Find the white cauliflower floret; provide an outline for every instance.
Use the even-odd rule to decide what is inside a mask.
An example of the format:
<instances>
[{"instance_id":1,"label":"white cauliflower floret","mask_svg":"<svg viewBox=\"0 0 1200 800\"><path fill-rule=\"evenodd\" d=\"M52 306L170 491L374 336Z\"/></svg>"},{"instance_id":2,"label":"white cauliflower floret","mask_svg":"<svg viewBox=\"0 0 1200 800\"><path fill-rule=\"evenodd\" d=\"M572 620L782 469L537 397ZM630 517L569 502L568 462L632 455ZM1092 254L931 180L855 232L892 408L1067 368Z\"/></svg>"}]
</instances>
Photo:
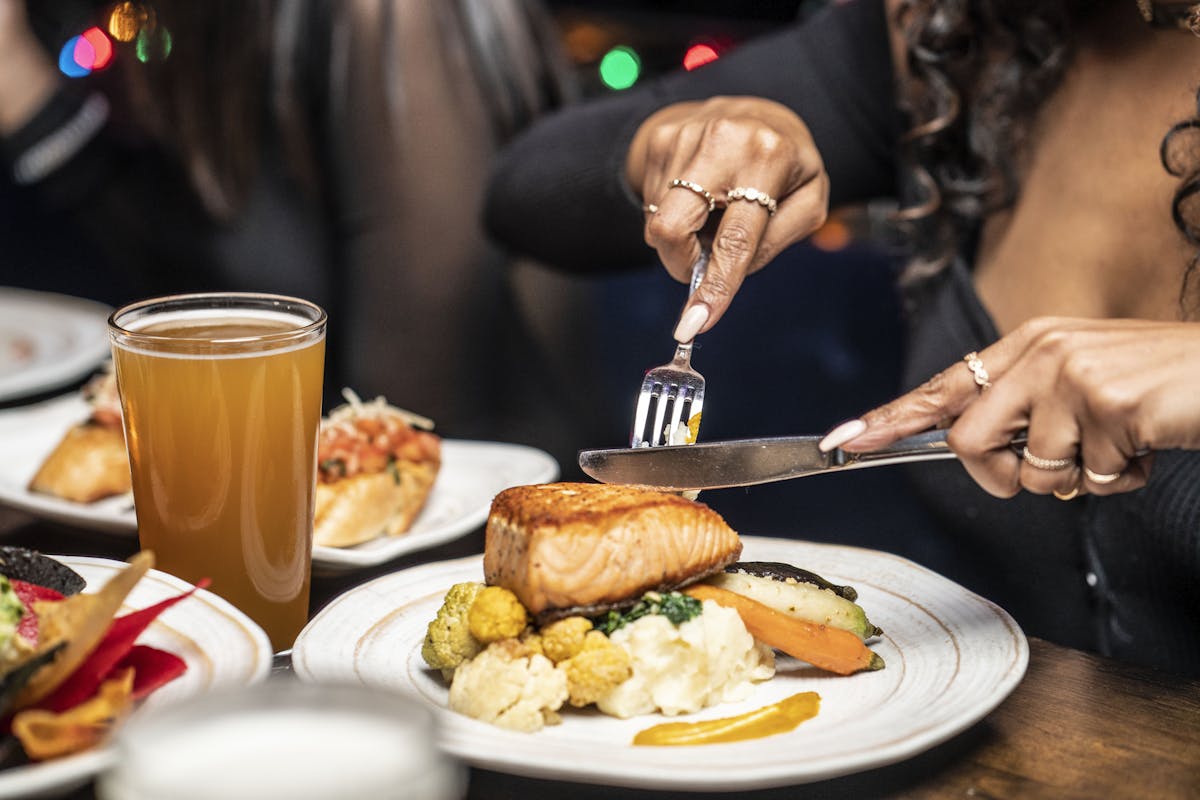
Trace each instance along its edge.
<instances>
[{"instance_id":1,"label":"white cauliflower floret","mask_svg":"<svg viewBox=\"0 0 1200 800\"><path fill-rule=\"evenodd\" d=\"M506 639L492 644L470 661L461 664L455 672L449 695L449 705L452 710L500 727L527 732L539 731L545 724L556 724L559 720L557 713L569 696L565 671L556 669L551 661L515 639Z\"/></svg>"},{"instance_id":2,"label":"white cauliflower floret","mask_svg":"<svg viewBox=\"0 0 1200 800\"><path fill-rule=\"evenodd\" d=\"M605 713L624 718L661 711L667 715L689 713L718 703L739 701L749 696L754 683L770 679L775 674L774 654L771 648L758 642L748 633L737 612L706 600L701 614L677 627L662 615L647 615L614 632L610 639L630 653L634 675L597 700L597 707Z\"/></svg>"}]
</instances>

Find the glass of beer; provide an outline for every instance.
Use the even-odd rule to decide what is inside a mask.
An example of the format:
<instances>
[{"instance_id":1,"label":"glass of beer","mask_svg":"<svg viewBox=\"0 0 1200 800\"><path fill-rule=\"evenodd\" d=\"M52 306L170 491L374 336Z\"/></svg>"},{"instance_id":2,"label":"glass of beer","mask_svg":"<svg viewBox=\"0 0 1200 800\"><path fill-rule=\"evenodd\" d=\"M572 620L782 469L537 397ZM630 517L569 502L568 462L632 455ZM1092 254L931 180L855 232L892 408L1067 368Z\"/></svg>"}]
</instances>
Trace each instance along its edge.
<instances>
[{"instance_id":1,"label":"glass of beer","mask_svg":"<svg viewBox=\"0 0 1200 800\"><path fill-rule=\"evenodd\" d=\"M180 295L138 302L117 310L110 318L109 327L132 473L140 547L154 551L158 568L192 582L211 578L211 588L263 626L276 650L288 649L307 620L317 441L321 408L326 316L320 307L302 300L266 294L224 293Z\"/></svg>"}]
</instances>

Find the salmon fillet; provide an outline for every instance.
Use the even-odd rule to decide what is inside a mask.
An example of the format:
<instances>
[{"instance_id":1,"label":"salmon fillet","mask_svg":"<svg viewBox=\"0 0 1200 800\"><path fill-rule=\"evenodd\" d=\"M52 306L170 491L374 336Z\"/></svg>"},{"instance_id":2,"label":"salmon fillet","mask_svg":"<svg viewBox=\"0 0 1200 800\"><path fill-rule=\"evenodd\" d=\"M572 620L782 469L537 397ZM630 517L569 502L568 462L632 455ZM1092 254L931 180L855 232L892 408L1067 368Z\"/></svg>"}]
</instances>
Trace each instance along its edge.
<instances>
[{"instance_id":1,"label":"salmon fillet","mask_svg":"<svg viewBox=\"0 0 1200 800\"><path fill-rule=\"evenodd\" d=\"M645 591L666 591L697 581L736 561L741 553L741 541L720 515L703 504L675 495L638 487L580 483L558 483L510 488L494 498L485 531L484 573L486 582L512 590L539 623L578 613L588 615L634 603Z\"/></svg>"}]
</instances>

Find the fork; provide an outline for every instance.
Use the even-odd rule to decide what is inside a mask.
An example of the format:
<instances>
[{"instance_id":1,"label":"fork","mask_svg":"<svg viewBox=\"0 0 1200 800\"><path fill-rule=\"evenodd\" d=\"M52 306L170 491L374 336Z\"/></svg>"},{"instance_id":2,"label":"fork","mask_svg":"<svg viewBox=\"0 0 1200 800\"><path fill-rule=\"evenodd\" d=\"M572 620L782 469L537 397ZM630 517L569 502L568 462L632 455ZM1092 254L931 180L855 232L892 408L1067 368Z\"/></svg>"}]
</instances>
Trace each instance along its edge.
<instances>
[{"instance_id":1,"label":"fork","mask_svg":"<svg viewBox=\"0 0 1200 800\"><path fill-rule=\"evenodd\" d=\"M704 377L691 367L690 361L694 340L678 344L673 358L669 363L648 370L643 378L636 406L634 426L631 438L631 447L650 447L671 444L689 443L695 440L695 432L698 427L704 399ZM704 250L693 266L688 297L692 295L703 279L709 260L709 252ZM688 433L681 442L677 432L681 422L687 426Z\"/></svg>"}]
</instances>

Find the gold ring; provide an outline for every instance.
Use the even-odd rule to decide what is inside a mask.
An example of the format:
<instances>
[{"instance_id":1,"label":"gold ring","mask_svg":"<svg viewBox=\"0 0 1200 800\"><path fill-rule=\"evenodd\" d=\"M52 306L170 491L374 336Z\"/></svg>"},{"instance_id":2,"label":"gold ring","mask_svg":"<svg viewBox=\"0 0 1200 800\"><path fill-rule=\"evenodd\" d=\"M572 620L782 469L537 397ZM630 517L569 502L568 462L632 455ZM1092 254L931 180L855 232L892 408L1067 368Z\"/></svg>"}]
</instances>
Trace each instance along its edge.
<instances>
[{"instance_id":1,"label":"gold ring","mask_svg":"<svg viewBox=\"0 0 1200 800\"><path fill-rule=\"evenodd\" d=\"M772 217L776 212L778 205L777 201L769 195L756 188L739 186L728 190L726 194L728 200L743 200L759 204L767 210Z\"/></svg>"},{"instance_id":2,"label":"gold ring","mask_svg":"<svg viewBox=\"0 0 1200 800\"><path fill-rule=\"evenodd\" d=\"M979 386L981 391L992 386L989 374L985 368L982 361L979 357L977 352L973 351L964 356L963 359L973 376L975 383Z\"/></svg>"},{"instance_id":3,"label":"gold ring","mask_svg":"<svg viewBox=\"0 0 1200 800\"><path fill-rule=\"evenodd\" d=\"M710 214L716 208L716 200L714 196L697 183L688 180L676 178L671 181L668 188L684 188L695 193L704 199L708 205L708 210Z\"/></svg>"},{"instance_id":4,"label":"gold ring","mask_svg":"<svg viewBox=\"0 0 1200 800\"><path fill-rule=\"evenodd\" d=\"M1110 473L1108 474L1096 473L1085 466L1083 469L1086 478L1092 482L1099 485L1106 485L1116 481L1121 477L1121 472Z\"/></svg>"},{"instance_id":5,"label":"gold ring","mask_svg":"<svg viewBox=\"0 0 1200 800\"><path fill-rule=\"evenodd\" d=\"M1032 454L1026 445L1022 450L1022 456L1023 460L1035 468L1043 470L1054 471L1063 470L1075 465L1075 458L1046 459Z\"/></svg>"},{"instance_id":6,"label":"gold ring","mask_svg":"<svg viewBox=\"0 0 1200 800\"><path fill-rule=\"evenodd\" d=\"M1053 490L1053 495L1058 499L1062 501L1068 501L1073 499L1079 494L1079 490L1078 486L1074 486L1069 492L1061 493L1057 490Z\"/></svg>"}]
</instances>

